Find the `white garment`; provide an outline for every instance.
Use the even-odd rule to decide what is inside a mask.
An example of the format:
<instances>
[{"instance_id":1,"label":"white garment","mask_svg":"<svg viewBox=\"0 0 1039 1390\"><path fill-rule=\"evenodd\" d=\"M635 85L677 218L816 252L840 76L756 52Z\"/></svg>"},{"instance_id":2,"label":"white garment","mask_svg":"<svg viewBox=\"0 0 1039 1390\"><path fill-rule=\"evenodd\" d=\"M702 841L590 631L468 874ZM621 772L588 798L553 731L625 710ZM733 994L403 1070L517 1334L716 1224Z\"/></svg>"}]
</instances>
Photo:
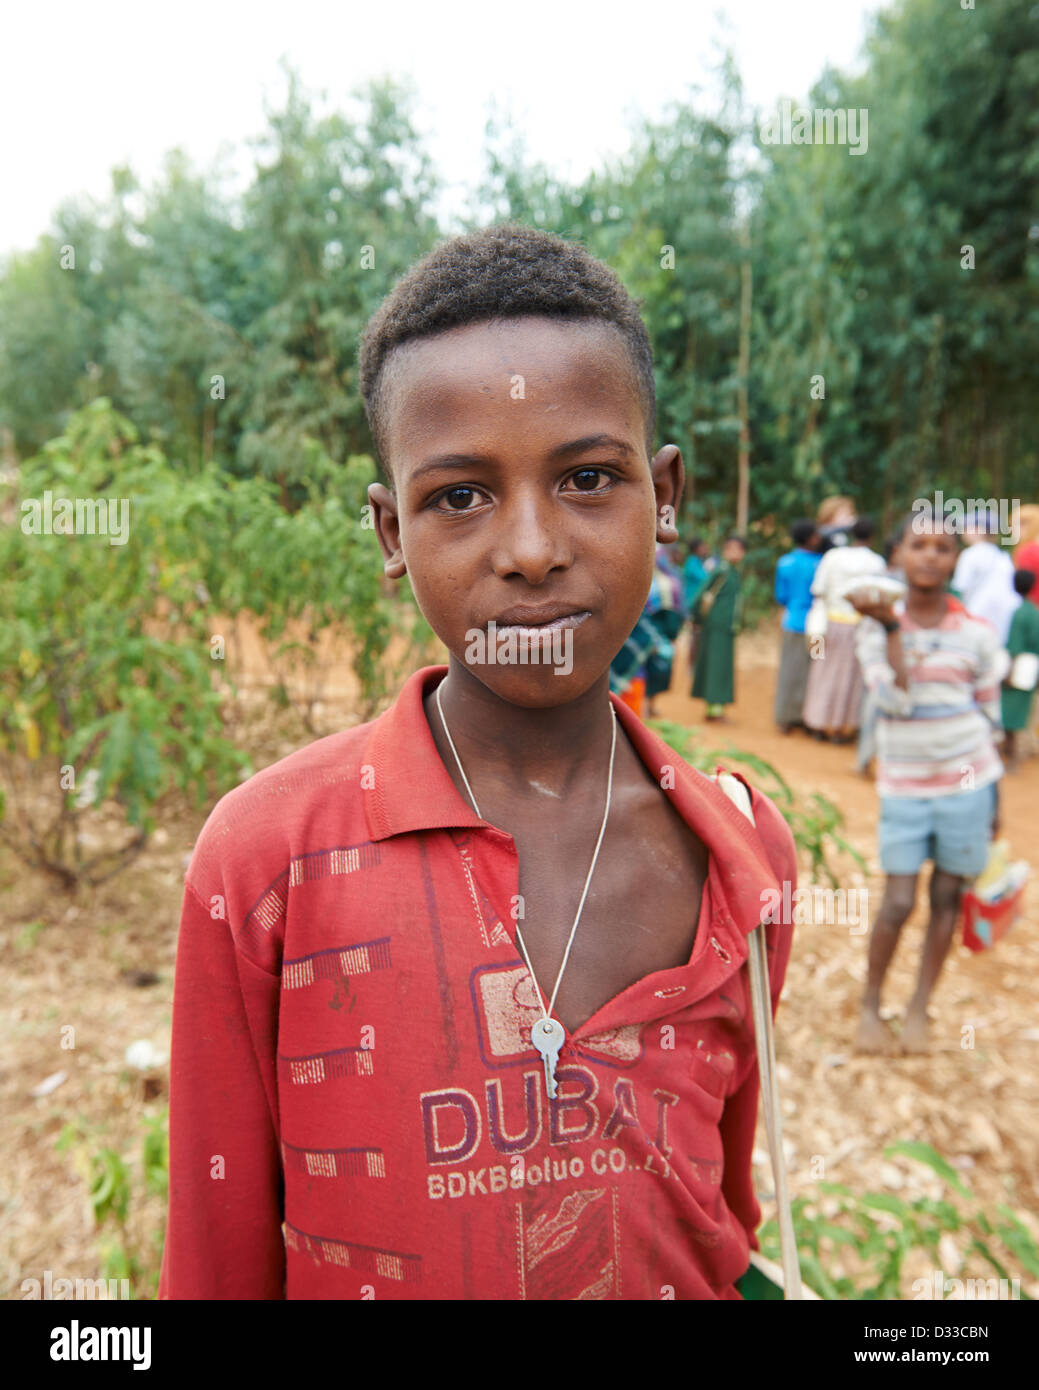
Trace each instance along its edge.
<instances>
[{"instance_id":1,"label":"white garment","mask_svg":"<svg viewBox=\"0 0 1039 1390\"><path fill-rule=\"evenodd\" d=\"M952 585L962 596L964 605L971 615L985 619L994 627L1003 646L1007 643L1012 615L1022 600L1013 587L1014 565L1010 555L990 541L979 541L967 547L960 555L953 576Z\"/></svg>"},{"instance_id":2,"label":"white garment","mask_svg":"<svg viewBox=\"0 0 1039 1390\"><path fill-rule=\"evenodd\" d=\"M860 615L841 593L855 577L886 573L887 567L882 556L864 545L851 544L827 551L822 557L816 570L811 589L812 594L822 598L829 616L839 615L849 621L857 621Z\"/></svg>"}]
</instances>

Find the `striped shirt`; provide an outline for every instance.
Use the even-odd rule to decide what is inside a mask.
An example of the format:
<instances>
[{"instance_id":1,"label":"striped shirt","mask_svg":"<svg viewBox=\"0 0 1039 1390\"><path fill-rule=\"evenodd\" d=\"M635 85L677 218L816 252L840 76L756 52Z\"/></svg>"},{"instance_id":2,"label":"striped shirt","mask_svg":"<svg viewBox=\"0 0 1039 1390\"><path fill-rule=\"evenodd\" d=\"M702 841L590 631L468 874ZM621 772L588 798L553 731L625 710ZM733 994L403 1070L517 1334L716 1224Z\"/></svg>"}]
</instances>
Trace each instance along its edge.
<instances>
[{"instance_id":1,"label":"striped shirt","mask_svg":"<svg viewBox=\"0 0 1039 1390\"><path fill-rule=\"evenodd\" d=\"M887 659L887 634L878 622L864 617L856 632L856 649L865 684L874 695L878 706L877 745L877 790L881 796L931 797L976 789L1000 779L1004 769L995 748L992 730L1001 728L999 662L1000 643L992 625L959 609L949 609L937 627L921 627L902 611L899 620L909 684L908 691L895 686L894 672Z\"/></svg>"}]
</instances>

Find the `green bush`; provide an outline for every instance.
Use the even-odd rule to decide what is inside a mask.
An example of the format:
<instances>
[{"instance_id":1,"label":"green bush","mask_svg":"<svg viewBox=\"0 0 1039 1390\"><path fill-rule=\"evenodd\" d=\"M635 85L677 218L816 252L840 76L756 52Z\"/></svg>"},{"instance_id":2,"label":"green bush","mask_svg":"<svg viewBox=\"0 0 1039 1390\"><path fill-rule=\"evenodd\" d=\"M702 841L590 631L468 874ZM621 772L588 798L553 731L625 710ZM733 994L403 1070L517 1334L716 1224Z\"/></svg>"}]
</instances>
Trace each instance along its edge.
<instances>
[{"instance_id":1,"label":"green bush","mask_svg":"<svg viewBox=\"0 0 1039 1390\"><path fill-rule=\"evenodd\" d=\"M151 812L161 797L176 788L207 805L253 768L248 755L235 747L226 730L235 687L212 615L255 614L279 677L272 694L286 698L289 676L305 675L301 708L307 723L322 679L315 651L319 632L333 623L351 636L366 717L386 692L382 657L395 627L413 620L414 604L386 597L375 534L363 525L367 483L376 476L370 459L358 458L336 467L316 445L308 448L306 498L293 513L283 507L278 488L267 479L235 479L212 465L185 476L155 446L141 446L135 427L100 398L72 416L65 432L21 468L14 526L0 527L0 742L0 837L26 862L50 872L67 887L102 881L132 861L155 824ZM127 517L126 534L41 534L35 528L48 492L57 524L60 499L115 502L114 526ZM86 822L99 822L114 802L125 825L120 842L87 848ZM291 622L302 624L303 640L286 635Z\"/></svg>"},{"instance_id":2,"label":"green bush","mask_svg":"<svg viewBox=\"0 0 1039 1390\"><path fill-rule=\"evenodd\" d=\"M221 695L214 686L198 571L164 544L170 516L176 513L180 484L157 449L137 445L135 428L100 401L73 416L65 433L22 467L18 522L0 529L0 565L6 580L0 591L0 773L14 816L4 816L0 836L24 860L51 873L67 887L99 882L126 865L144 844L154 824L150 811L162 794L176 787L202 801L227 788L251 763L222 735ZM42 506L48 491L54 499L114 499L117 517L129 520L124 543L112 543L112 534L39 534L31 505ZM131 833L90 853L82 830L86 819L95 820L107 799L116 802Z\"/></svg>"},{"instance_id":3,"label":"green bush","mask_svg":"<svg viewBox=\"0 0 1039 1390\"><path fill-rule=\"evenodd\" d=\"M131 1209L149 1196L159 1199L164 1206L168 1198L169 1170L168 1105L156 1113L144 1113L139 1163L106 1145L96 1148L99 1132L81 1119L64 1125L55 1146L58 1152L70 1154L75 1168L87 1184L89 1201L99 1239L100 1277L106 1280L128 1280L132 1298L143 1289L145 1297L156 1298L165 1228L165 1210L162 1219L145 1240L138 1240L131 1230Z\"/></svg>"},{"instance_id":4,"label":"green bush","mask_svg":"<svg viewBox=\"0 0 1039 1390\"><path fill-rule=\"evenodd\" d=\"M995 1216L984 1211L951 1165L926 1143L900 1142L885 1149L885 1156L902 1155L925 1165L938 1175L947 1190L939 1200L921 1196L906 1200L887 1192L867 1192L857 1196L847 1186L819 1181L818 1196L796 1198L791 1204L803 1278L824 1300L881 1300L903 1298L903 1264L909 1251L926 1250L938 1270L943 1266L938 1244L945 1233L962 1236L963 1270L942 1270L948 1278L979 1277L990 1269L1009 1282L1023 1274L1039 1278L1039 1248L1029 1230L1007 1206L998 1205ZM759 1232L763 1254L779 1261L780 1247L777 1222L771 1219ZM846 1268L836 1273L838 1259ZM1021 1299L1032 1297L1022 1290Z\"/></svg>"}]
</instances>

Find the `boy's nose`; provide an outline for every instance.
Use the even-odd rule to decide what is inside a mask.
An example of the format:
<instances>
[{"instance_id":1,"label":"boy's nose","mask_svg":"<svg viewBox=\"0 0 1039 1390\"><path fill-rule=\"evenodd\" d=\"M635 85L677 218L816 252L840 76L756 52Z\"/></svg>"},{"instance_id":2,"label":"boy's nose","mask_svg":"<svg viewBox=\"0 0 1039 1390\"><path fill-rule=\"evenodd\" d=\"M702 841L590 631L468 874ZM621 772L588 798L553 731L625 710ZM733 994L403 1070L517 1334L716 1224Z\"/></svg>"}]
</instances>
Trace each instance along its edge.
<instances>
[{"instance_id":1,"label":"boy's nose","mask_svg":"<svg viewBox=\"0 0 1039 1390\"><path fill-rule=\"evenodd\" d=\"M532 585L540 584L554 568L567 568L572 561L573 545L567 529L558 513L558 507L547 500L530 498L516 504L500 514L500 529L494 545L494 566L496 574L503 577L515 573L521 574Z\"/></svg>"}]
</instances>

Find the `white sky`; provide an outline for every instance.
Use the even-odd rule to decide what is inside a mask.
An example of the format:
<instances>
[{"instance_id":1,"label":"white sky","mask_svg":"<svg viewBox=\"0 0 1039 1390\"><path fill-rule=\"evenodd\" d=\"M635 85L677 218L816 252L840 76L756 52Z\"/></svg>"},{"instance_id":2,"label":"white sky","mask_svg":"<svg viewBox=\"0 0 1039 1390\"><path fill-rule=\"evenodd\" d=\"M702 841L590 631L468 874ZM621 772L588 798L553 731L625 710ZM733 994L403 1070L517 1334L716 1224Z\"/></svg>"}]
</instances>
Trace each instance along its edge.
<instances>
[{"instance_id":1,"label":"white sky","mask_svg":"<svg viewBox=\"0 0 1039 1390\"><path fill-rule=\"evenodd\" d=\"M32 246L60 201L76 193L107 197L112 166L127 162L146 187L157 176L165 150L181 145L197 169L208 168L222 146L235 148L228 167L246 182L253 154L242 142L265 128L263 105L281 105L285 84L278 58L289 57L318 110L347 107L352 88L371 75L411 76L418 92L414 115L433 161L449 187L441 213L462 209L482 172L483 131L492 96L524 134L528 156L573 179L627 148L630 120L638 111L654 117L706 79L722 41L735 50L749 104L765 109L783 95L803 100L827 61L844 68L858 66L867 17L879 7L864 0L707 0L653 0L622 5L605 0L527 0L511 5L485 0L433 0L359 4L312 0L182 0L171 6L133 0L51 0L43 5L8 6L2 25L4 60L0 99L0 254Z\"/></svg>"}]
</instances>

